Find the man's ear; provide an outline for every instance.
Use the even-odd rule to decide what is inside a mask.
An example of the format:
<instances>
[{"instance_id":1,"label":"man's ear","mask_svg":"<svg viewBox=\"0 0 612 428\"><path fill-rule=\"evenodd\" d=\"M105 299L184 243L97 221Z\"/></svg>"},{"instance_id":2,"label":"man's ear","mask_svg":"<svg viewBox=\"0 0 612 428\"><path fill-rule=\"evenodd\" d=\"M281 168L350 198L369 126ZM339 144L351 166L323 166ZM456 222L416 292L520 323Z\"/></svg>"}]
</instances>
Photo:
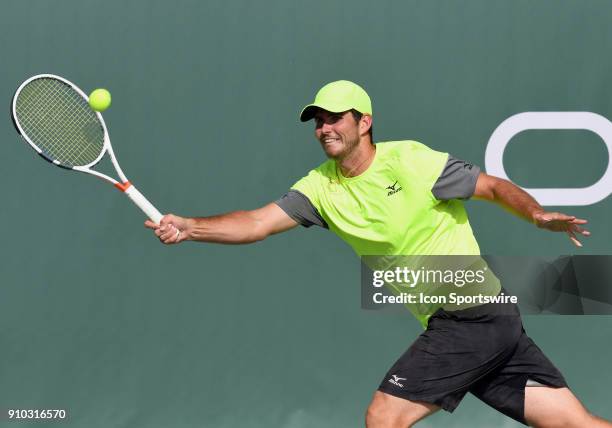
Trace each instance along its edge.
<instances>
[{"instance_id":1,"label":"man's ear","mask_svg":"<svg viewBox=\"0 0 612 428\"><path fill-rule=\"evenodd\" d=\"M359 125L361 135L364 135L368 133L372 125L372 116L365 114L361 117Z\"/></svg>"}]
</instances>

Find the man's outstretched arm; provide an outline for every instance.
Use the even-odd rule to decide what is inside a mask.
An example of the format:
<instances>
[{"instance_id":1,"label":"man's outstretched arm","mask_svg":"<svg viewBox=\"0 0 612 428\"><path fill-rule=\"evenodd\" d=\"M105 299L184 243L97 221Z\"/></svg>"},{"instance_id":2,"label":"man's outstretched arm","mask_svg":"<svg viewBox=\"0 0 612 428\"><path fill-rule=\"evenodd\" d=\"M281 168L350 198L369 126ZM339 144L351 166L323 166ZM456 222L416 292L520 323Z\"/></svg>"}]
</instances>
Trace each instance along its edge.
<instances>
[{"instance_id":1,"label":"man's outstretched arm","mask_svg":"<svg viewBox=\"0 0 612 428\"><path fill-rule=\"evenodd\" d=\"M260 241L273 234L279 233L295 227L299 224L292 219L275 203L271 203L261 208L248 211L237 211L209 217L193 218L186 218L170 214L165 215L158 225L149 220L145 221L145 227L153 229L155 233L164 244L175 244L187 240L228 244L245 244Z\"/></svg>"},{"instance_id":2,"label":"man's outstretched arm","mask_svg":"<svg viewBox=\"0 0 612 428\"><path fill-rule=\"evenodd\" d=\"M497 203L516 215L536 225L537 227L557 232L566 232L571 240L576 246L581 247L582 245L576 236L577 233L588 237L591 233L580 226L587 223L587 220L575 218L577 217L557 212L546 212L533 197L519 187L508 181L503 179L488 175L484 173L480 173L477 180L475 191L473 197L477 199L482 199Z\"/></svg>"}]
</instances>

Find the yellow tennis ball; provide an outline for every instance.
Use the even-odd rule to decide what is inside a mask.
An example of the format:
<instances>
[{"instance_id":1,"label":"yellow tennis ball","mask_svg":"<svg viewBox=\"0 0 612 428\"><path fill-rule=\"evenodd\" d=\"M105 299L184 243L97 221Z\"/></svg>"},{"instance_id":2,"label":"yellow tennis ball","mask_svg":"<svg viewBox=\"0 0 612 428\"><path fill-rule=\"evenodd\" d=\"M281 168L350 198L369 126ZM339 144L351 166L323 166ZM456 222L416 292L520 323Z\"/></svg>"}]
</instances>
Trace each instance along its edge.
<instances>
[{"instance_id":1,"label":"yellow tennis ball","mask_svg":"<svg viewBox=\"0 0 612 428\"><path fill-rule=\"evenodd\" d=\"M89 96L89 104L93 110L100 112L104 111L110 106L111 102L111 96L108 90L100 88L93 90Z\"/></svg>"}]
</instances>

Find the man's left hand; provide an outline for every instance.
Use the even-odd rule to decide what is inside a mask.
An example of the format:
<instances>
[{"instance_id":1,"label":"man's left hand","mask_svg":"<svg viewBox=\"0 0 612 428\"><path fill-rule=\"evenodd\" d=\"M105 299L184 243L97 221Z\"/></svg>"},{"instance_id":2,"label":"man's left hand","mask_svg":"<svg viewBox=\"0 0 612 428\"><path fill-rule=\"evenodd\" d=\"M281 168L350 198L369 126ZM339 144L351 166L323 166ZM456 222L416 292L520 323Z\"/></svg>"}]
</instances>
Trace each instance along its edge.
<instances>
[{"instance_id":1,"label":"man's left hand","mask_svg":"<svg viewBox=\"0 0 612 428\"><path fill-rule=\"evenodd\" d=\"M539 211L533 214L533 220L537 227L556 232L566 232L572 242L578 247L582 247L581 242L577 239L576 234L580 234L584 236L589 236L590 232L582 227L580 226L589 222L584 219L579 219L574 216L570 216L559 212L553 212Z\"/></svg>"}]
</instances>

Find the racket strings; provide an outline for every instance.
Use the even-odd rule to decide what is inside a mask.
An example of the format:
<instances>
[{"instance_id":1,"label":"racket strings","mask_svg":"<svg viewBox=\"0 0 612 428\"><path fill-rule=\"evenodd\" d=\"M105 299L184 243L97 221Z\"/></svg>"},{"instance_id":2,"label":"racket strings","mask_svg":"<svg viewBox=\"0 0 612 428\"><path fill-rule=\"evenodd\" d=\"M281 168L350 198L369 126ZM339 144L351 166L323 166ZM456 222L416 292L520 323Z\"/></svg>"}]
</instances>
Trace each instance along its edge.
<instances>
[{"instance_id":1,"label":"racket strings","mask_svg":"<svg viewBox=\"0 0 612 428\"><path fill-rule=\"evenodd\" d=\"M33 80L23 87L17 97L15 111L17 119L27 138L50 158L67 167L89 165L95 161L104 149L104 130L96 115L91 109L86 101L80 94L67 84L55 79L46 77Z\"/></svg>"}]
</instances>

